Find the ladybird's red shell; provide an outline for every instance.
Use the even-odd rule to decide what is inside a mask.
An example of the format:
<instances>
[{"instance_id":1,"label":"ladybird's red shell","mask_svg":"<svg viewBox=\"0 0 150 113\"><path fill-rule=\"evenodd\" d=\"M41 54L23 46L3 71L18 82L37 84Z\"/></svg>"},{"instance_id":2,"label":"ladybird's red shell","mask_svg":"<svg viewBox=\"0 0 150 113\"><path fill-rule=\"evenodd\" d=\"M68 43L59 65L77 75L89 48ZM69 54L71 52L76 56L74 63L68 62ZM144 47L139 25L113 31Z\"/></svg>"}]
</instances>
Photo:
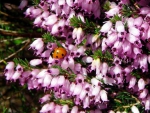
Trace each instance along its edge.
<instances>
[{"instance_id":1,"label":"ladybird's red shell","mask_svg":"<svg viewBox=\"0 0 150 113\"><path fill-rule=\"evenodd\" d=\"M65 57L67 53L66 49L62 47L58 47L54 49L52 56L54 58L60 59Z\"/></svg>"}]
</instances>

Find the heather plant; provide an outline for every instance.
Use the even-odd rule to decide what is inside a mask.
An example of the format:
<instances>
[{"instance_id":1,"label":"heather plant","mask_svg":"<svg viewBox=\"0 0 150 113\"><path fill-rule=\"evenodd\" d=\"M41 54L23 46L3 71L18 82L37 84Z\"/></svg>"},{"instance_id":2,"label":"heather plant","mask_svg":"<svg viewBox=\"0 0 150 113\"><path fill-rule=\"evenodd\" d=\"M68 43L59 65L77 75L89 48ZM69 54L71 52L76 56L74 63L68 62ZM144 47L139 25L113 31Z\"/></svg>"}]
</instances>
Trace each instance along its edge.
<instances>
[{"instance_id":1,"label":"heather plant","mask_svg":"<svg viewBox=\"0 0 150 113\"><path fill-rule=\"evenodd\" d=\"M28 90L42 90L46 93L38 99L41 106L40 113L131 113L129 112L138 113L149 113L150 109L150 99L149 88L150 81L149 72L150 54L149 56L150 46L150 1L146 0L107 0L103 1L99 0L42 0L35 2L33 6L27 6L28 0L22 0L19 6L21 10L25 9L24 15L32 21L34 27L41 28L46 32L40 37L36 37L30 44L29 49L34 54L34 58L30 60L23 60L16 57L13 61L9 61L6 66L4 72L5 77L8 82L19 82L21 86L27 85Z\"/></svg>"}]
</instances>

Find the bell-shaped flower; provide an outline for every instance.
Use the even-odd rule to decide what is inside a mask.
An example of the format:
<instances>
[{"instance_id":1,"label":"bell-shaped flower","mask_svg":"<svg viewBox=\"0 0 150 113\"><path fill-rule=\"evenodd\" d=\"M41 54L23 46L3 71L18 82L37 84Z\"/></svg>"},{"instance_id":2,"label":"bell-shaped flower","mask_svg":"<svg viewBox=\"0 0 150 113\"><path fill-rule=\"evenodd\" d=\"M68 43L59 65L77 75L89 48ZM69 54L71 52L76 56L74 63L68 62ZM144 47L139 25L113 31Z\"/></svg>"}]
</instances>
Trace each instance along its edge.
<instances>
[{"instance_id":1,"label":"bell-shaped flower","mask_svg":"<svg viewBox=\"0 0 150 113\"><path fill-rule=\"evenodd\" d=\"M75 96L79 95L81 92L83 88L83 85L79 83L77 84L76 84L72 95Z\"/></svg>"},{"instance_id":2,"label":"bell-shaped flower","mask_svg":"<svg viewBox=\"0 0 150 113\"><path fill-rule=\"evenodd\" d=\"M71 112L69 113L78 113L78 108L79 107L75 106L71 109Z\"/></svg>"},{"instance_id":3,"label":"bell-shaped flower","mask_svg":"<svg viewBox=\"0 0 150 113\"><path fill-rule=\"evenodd\" d=\"M136 77L132 76L130 79L128 88L133 88L135 85L137 80Z\"/></svg>"},{"instance_id":4,"label":"bell-shaped flower","mask_svg":"<svg viewBox=\"0 0 150 113\"><path fill-rule=\"evenodd\" d=\"M143 54L140 58L139 62L140 64L140 68L141 68L143 72L148 71L148 59L147 55Z\"/></svg>"},{"instance_id":5,"label":"bell-shaped flower","mask_svg":"<svg viewBox=\"0 0 150 113\"><path fill-rule=\"evenodd\" d=\"M17 7L22 10L28 5L28 0L21 0L21 2L19 6Z\"/></svg>"},{"instance_id":6,"label":"bell-shaped flower","mask_svg":"<svg viewBox=\"0 0 150 113\"><path fill-rule=\"evenodd\" d=\"M140 16L134 19L134 26L138 27L142 27L141 26L143 22L143 18Z\"/></svg>"},{"instance_id":7,"label":"bell-shaped flower","mask_svg":"<svg viewBox=\"0 0 150 113\"><path fill-rule=\"evenodd\" d=\"M139 98L143 99L146 98L147 94L148 96L149 91L146 89L144 89L144 91L143 89L141 93L140 91Z\"/></svg>"},{"instance_id":8,"label":"bell-shaped flower","mask_svg":"<svg viewBox=\"0 0 150 113\"><path fill-rule=\"evenodd\" d=\"M93 96L96 97L99 93L101 89L101 87L99 86L92 86L91 89L90 96L93 97Z\"/></svg>"},{"instance_id":9,"label":"bell-shaped flower","mask_svg":"<svg viewBox=\"0 0 150 113\"><path fill-rule=\"evenodd\" d=\"M134 26L134 19L135 18L131 17L127 19L127 23L128 27L129 28Z\"/></svg>"},{"instance_id":10,"label":"bell-shaped flower","mask_svg":"<svg viewBox=\"0 0 150 113\"><path fill-rule=\"evenodd\" d=\"M107 92L105 90L101 90L100 93L101 99L103 102L107 102L108 100Z\"/></svg>"},{"instance_id":11,"label":"bell-shaped flower","mask_svg":"<svg viewBox=\"0 0 150 113\"><path fill-rule=\"evenodd\" d=\"M58 68L50 68L49 70L48 68L48 73L49 73L54 76L60 75L59 74L60 72Z\"/></svg>"},{"instance_id":12,"label":"bell-shaped flower","mask_svg":"<svg viewBox=\"0 0 150 113\"><path fill-rule=\"evenodd\" d=\"M107 36L106 42L107 46L111 47L113 44L114 46L114 44L117 40L118 38L117 33L114 32L112 33L111 34Z\"/></svg>"},{"instance_id":13,"label":"bell-shaped flower","mask_svg":"<svg viewBox=\"0 0 150 113\"><path fill-rule=\"evenodd\" d=\"M52 77L49 73L45 73L45 76L43 80L42 86L44 87L48 87L50 85L53 78Z\"/></svg>"},{"instance_id":14,"label":"bell-shaped flower","mask_svg":"<svg viewBox=\"0 0 150 113\"><path fill-rule=\"evenodd\" d=\"M85 109L86 108L90 108L90 97L88 96L86 96L83 101L83 108Z\"/></svg>"},{"instance_id":15,"label":"bell-shaped flower","mask_svg":"<svg viewBox=\"0 0 150 113\"><path fill-rule=\"evenodd\" d=\"M129 28L129 33L135 36L136 37L140 36L140 30L133 26Z\"/></svg>"},{"instance_id":16,"label":"bell-shaped flower","mask_svg":"<svg viewBox=\"0 0 150 113\"><path fill-rule=\"evenodd\" d=\"M62 108L62 113L68 113L69 111L69 106L67 105L63 105Z\"/></svg>"},{"instance_id":17,"label":"bell-shaped flower","mask_svg":"<svg viewBox=\"0 0 150 113\"><path fill-rule=\"evenodd\" d=\"M135 106L134 105L131 107L131 111L134 113L140 113L139 109Z\"/></svg>"},{"instance_id":18,"label":"bell-shaped flower","mask_svg":"<svg viewBox=\"0 0 150 113\"><path fill-rule=\"evenodd\" d=\"M50 86L51 88L55 88L58 87L58 81L59 77L53 77L51 81Z\"/></svg>"},{"instance_id":19,"label":"bell-shaped flower","mask_svg":"<svg viewBox=\"0 0 150 113\"><path fill-rule=\"evenodd\" d=\"M122 21L117 21L115 25L115 27L116 31L120 33L124 33L125 31L125 29Z\"/></svg>"},{"instance_id":20,"label":"bell-shaped flower","mask_svg":"<svg viewBox=\"0 0 150 113\"><path fill-rule=\"evenodd\" d=\"M65 85L65 77L61 75L60 75L58 79L58 86L61 87L64 85Z\"/></svg>"},{"instance_id":21,"label":"bell-shaped flower","mask_svg":"<svg viewBox=\"0 0 150 113\"><path fill-rule=\"evenodd\" d=\"M50 100L50 96L52 95L49 94L48 94L44 95L44 96L40 98L39 102L42 103L43 103Z\"/></svg>"},{"instance_id":22,"label":"bell-shaped flower","mask_svg":"<svg viewBox=\"0 0 150 113\"><path fill-rule=\"evenodd\" d=\"M97 79L96 78L92 78L91 81L92 85L99 86L100 86L101 82Z\"/></svg>"},{"instance_id":23,"label":"bell-shaped flower","mask_svg":"<svg viewBox=\"0 0 150 113\"><path fill-rule=\"evenodd\" d=\"M149 111L150 109L150 96L148 96L145 102L145 110Z\"/></svg>"},{"instance_id":24,"label":"bell-shaped flower","mask_svg":"<svg viewBox=\"0 0 150 113\"><path fill-rule=\"evenodd\" d=\"M48 16L45 21L46 21L45 24L45 25L50 26L55 24L58 20L57 16L55 14L51 14L53 15Z\"/></svg>"},{"instance_id":25,"label":"bell-shaped flower","mask_svg":"<svg viewBox=\"0 0 150 113\"><path fill-rule=\"evenodd\" d=\"M112 27L112 22L111 21L107 21L106 24L105 22L101 28L100 32L105 33L107 33Z\"/></svg>"},{"instance_id":26,"label":"bell-shaped flower","mask_svg":"<svg viewBox=\"0 0 150 113\"><path fill-rule=\"evenodd\" d=\"M74 67L75 63L73 58L72 57L68 57L66 58L62 61L61 66L63 69L67 69L68 67L73 70L74 70Z\"/></svg>"},{"instance_id":27,"label":"bell-shaped flower","mask_svg":"<svg viewBox=\"0 0 150 113\"><path fill-rule=\"evenodd\" d=\"M30 61L30 65L32 66L36 66L42 64L42 60L40 59L34 59Z\"/></svg>"},{"instance_id":28,"label":"bell-shaped flower","mask_svg":"<svg viewBox=\"0 0 150 113\"><path fill-rule=\"evenodd\" d=\"M147 15L150 11L150 7L141 7L140 10L140 14L145 15Z\"/></svg>"},{"instance_id":29,"label":"bell-shaped flower","mask_svg":"<svg viewBox=\"0 0 150 113\"><path fill-rule=\"evenodd\" d=\"M146 83L143 78L140 78L138 82L138 86L139 90L143 90L145 87Z\"/></svg>"},{"instance_id":30,"label":"bell-shaped flower","mask_svg":"<svg viewBox=\"0 0 150 113\"><path fill-rule=\"evenodd\" d=\"M61 113L62 109L62 106L58 105L56 105L55 108L54 113Z\"/></svg>"}]
</instances>

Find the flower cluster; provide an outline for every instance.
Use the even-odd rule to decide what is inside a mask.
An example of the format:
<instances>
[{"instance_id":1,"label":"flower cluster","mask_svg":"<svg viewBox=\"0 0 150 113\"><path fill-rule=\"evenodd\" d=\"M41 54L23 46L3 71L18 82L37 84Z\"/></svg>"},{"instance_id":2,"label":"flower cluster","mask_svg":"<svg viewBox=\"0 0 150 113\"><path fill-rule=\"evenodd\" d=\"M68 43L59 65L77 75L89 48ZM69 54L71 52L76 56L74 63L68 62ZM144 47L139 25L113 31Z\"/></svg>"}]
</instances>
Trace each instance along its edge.
<instances>
[{"instance_id":1,"label":"flower cluster","mask_svg":"<svg viewBox=\"0 0 150 113\"><path fill-rule=\"evenodd\" d=\"M94 113L100 113L106 111L109 113L125 113L130 110L134 113L140 113L139 108L135 105L141 105L145 111L150 111L150 96L148 88L150 83L149 72L150 54L149 56L150 44L150 8L148 5L150 2L145 0L135 1L136 3L132 5L132 1L127 0L123 0L111 2L107 1L103 2L99 0L74 0L41 0L39 4L28 8L25 13L26 17L34 19L33 23L36 27L40 27L48 31L52 35L60 38L53 41L46 42L44 38L36 38L28 48L33 50L36 57L29 62L31 69L27 70L19 63L15 68L14 62L9 62L6 67L5 72L6 80L13 81L19 80L21 85L27 84L29 90L34 89L41 89L51 92L40 99L41 104L45 103L39 112L46 113L50 112L55 113L83 113L87 112ZM112 100L116 102L119 97L119 93L127 91L136 102L127 104L125 107L124 103L122 107L117 107L113 108L111 104ZM84 29L88 23L87 18L93 20L95 28L91 31ZM80 25L71 26L72 24L70 20L75 17L79 17ZM59 103L59 104L55 103L55 100L67 100L73 103L72 105ZM38 66L46 63L46 68L40 69L34 68ZM66 54L63 54L63 51L58 49L60 47L66 50ZM61 54L61 58L57 57ZM52 98L54 95L55 99ZM56 58L54 54L56 54Z\"/></svg>"}]
</instances>

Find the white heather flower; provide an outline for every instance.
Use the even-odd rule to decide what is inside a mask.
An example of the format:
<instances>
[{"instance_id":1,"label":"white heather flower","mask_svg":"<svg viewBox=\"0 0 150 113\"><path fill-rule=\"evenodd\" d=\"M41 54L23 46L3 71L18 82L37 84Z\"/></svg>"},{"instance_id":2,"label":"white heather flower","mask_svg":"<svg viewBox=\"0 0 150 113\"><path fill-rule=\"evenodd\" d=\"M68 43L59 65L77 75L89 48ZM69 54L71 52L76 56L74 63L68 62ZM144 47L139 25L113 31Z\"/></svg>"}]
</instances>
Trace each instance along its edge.
<instances>
[{"instance_id":1,"label":"white heather flower","mask_svg":"<svg viewBox=\"0 0 150 113\"><path fill-rule=\"evenodd\" d=\"M90 103L90 97L88 96L86 96L83 101L83 108L89 108L90 106L89 107Z\"/></svg>"},{"instance_id":2,"label":"white heather flower","mask_svg":"<svg viewBox=\"0 0 150 113\"><path fill-rule=\"evenodd\" d=\"M62 113L68 113L69 109L69 106L67 105L63 105L62 108Z\"/></svg>"},{"instance_id":3,"label":"white heather flower","mask_svg":"<svg viewBox=\"0 0 150 113\"><path fill-rule=\"evenodd\" d=\"M32 66L36 66L42 64L42 60L40 59L34 59L30 61L30 65Z\"/></svg>"},{"instance_id":4,"label":"white heather flower","mask_svg":"<svg viewBox=\"0 0 150 113\"><path fill-rule=\"evenodd\" d=\"M104 101L108 101L107 92L105 90L101 90L100 93L101 99L104 103Z\"/></svg>"},{"instance_id":5,"label":"white heather flower","mask_svg":"<svg viewBox=\"0 0 150 113\"><path fill-rule=\"evenodd\" d=\"M56 15L54 14L51 15L46 18L45 26L46 25L50 26L55 24L56 23L58 19Z\"/></svg>"},{"instance_id":6,"label":"white heather flower","mask_svg":"<svg viewBox=\"0 0 150 113\"><path fill-rule=\"evenodd\" d=\"M140 78L138 82L138 86L139 90L143 90L144 89L146 84L143 78Z\"/></svg>"},{"instance_id":7,"label":"white heather flower","mask_svg":"<svg viewBox=\"0 0 150 113\"><path fill-rule=\"evenodd\" d=\"M100 81L98 79L94 78L92 78L91 81L92 85L99 86L100 85Z\"/></svg>"},{"instance_id":8,"label":"white heather flower","mask_svg":"<svg viewBox=\"0 0 150 113\"><path fill-rule=\"evenodd\" d=\"M140 36L140 30L133 26L129 28L129 33L137 37Z\"/></svg>"},{"instance_id":9,"label":"white heather flower","mask_svg":"<svg viewBox=\"0 0 150 113\"><path fill-rule=\"evenodd\" d=\"M147 89L143 89L145 90L142 90L142 92L140 92L139 98L143 99L147 96L149 91Z\"/></svg>"},{"instance_id":10,"label":"white heather flower","mask_svg":"<svg viewBox=\"0 0 150 113\"><path fill-rule=\"evenodd\" d=\"M69 113L78 113L78 108L79 107L75 106L71 109L71 112Z\"/></svg>"},{"instance_id":11,"label":"white heather flower","mask_svg":"<svg viewBox=\"0 0 150 113\"><path fill-rule=\"evenodd\" d=\"M131 109L132 112L135 113L140 113L139 110L136 106L132 106Z\"/></svg>"},{"instance_id":12,"label":"white heather flower","mask_svg":"<svg viewBox=\"0 0 150 113\"><path fill-rule=\"evenodd\" d=\"M107 33L112 27L112 22L111 21L107 21L101 28L100 32L105 33Z\"/></svg>"},{"instance_id":13,"label":"white heather flower","mask_svg":"<svg viewBox=\"0 0 150 113\"><path fill-rule=\"evenodd\" d=\"M73 94L74 95L76 96L80 94L83 88L83 87L81 83L77 83L79 84L76 84L74 89Z\"/></svg>"},{"instance_id":14,"label":"white heather flower","mask_svg":"<svg viewBox=\"0 0 150 113\"><path fill-rule=\"evenodd\" d=\"M125 29L122 21L117 21L115 25L115 27L116 31L121 33L125 32Z\"/></svg>"},{"instance_id":15,"label":"white heather flower","mask_svg":"<svg viewBox=\"0 0 150 113\"><path fill-rule=\"evenodd\" d=\"M50 74L46 73L44 79L43 77L43 81L42 86L44 87L48 87L50 85L53 78L52 77Z\"/></svg>"}]
</instances>

